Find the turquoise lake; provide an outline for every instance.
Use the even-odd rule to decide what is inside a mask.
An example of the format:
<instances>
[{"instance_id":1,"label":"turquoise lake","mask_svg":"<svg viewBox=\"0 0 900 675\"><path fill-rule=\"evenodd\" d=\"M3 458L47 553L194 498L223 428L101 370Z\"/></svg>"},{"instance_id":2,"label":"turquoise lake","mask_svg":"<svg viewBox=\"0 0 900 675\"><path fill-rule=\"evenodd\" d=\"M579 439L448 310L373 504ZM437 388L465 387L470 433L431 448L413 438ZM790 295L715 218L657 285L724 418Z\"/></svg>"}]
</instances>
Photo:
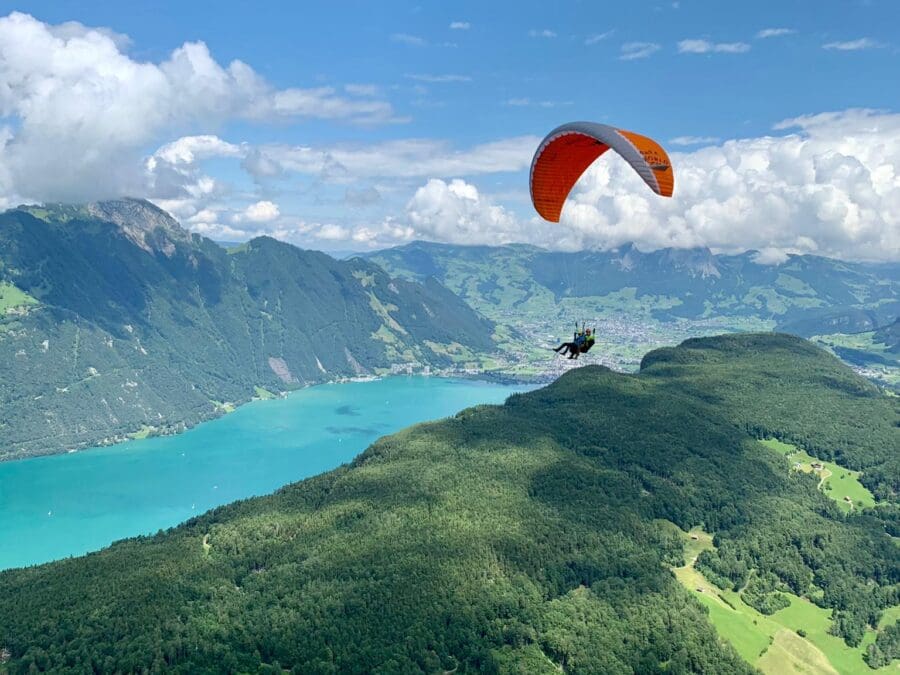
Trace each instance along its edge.
<instances>
[{"instance_id":1,"label":"turquoise lake","mask_svg":"<svg viewBox=\"0 0 900 675\"><path fill-rule=\"evenodd\" d=\"M178 524L209 509L239 499L268 493L283 485L332 469L352 459L379 437L415 423L445 417L478 403L501 403L509 394L529 388L470 381L423 377L396 377L373 381L323 385L298 391L283 399L252 402L219 419L207 422L179 435L132 441L114 446L0 464L0 569L36 564L100 549L118 539L149 533Z\"/></svg>"}]
</instances>

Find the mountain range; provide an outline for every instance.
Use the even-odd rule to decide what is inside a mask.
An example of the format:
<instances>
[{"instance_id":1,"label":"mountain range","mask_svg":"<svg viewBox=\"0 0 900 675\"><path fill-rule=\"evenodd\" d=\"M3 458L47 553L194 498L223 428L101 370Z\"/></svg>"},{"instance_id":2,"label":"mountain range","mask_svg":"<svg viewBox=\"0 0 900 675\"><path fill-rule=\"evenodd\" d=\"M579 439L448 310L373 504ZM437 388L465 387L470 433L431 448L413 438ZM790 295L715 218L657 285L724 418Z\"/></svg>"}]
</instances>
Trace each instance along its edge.
<instances>
[{"instance_id":1,"label":"mountain range","mask_svg":"<svg viewBox=\"0 0 900 675\"><path fill-rule=\"evenodd\" d=\"M146 201L128 199L78 206L21 207L0 214L0 460L45 453L123 439L126 435L166 432L214 416L252 398L336 378L387 372L393 364L448 365L453 349L486 352L493 350L493 325L432 278L421 283L390 278L378 265L359 259L344 261L262 237L227 251L211 241L183 229L171 216Z\"/></svg>"},{"instance_id":2,"label":"mountain range","mask_svg":"<svg viewBox=\"0 0 900 675\"><path fill-rule=\"evenodd\" d=\"M829 333L873 330L891 322L900 315L900 264L853 263L809 255L791 255L779 265L758 263L758 254L752 251L736 255L713 254L709 249L664 249L644 253L631 244L609 251L553 252L525 245L495 247L450 245L418 242L365 255L392 274L418 280L434 277L488 317L498 319L512 312L524 318L547 313L548 306L581 306L586 313L623 310L623 298L630 300L627 308L661 321L706 319L712 317L745 317L767 322L778 330L806 336Z\"/></svg>"}]
</instances>

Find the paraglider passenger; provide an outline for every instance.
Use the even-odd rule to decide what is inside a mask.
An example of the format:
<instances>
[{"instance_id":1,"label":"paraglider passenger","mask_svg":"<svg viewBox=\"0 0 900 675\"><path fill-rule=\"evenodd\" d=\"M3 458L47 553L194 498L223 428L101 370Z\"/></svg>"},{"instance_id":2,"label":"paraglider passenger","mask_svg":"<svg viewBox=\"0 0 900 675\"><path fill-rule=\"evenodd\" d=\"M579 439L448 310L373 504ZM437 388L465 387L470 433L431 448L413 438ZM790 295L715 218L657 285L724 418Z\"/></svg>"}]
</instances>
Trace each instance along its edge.
<instances>
[{"instance_id":1,"label":"paraglider passenger","mask_svg":"<svg viewBox=\"0 0 900 675\"><path fill-rule=\"evenodd\" d=\"M572 342L564 342L553 350L563 355L568 355L568 359L577 359L580 354L586 353L593 347L595 340L594 330L587 328L580 331L576 331Z\"/></svg>"}]
</instances>

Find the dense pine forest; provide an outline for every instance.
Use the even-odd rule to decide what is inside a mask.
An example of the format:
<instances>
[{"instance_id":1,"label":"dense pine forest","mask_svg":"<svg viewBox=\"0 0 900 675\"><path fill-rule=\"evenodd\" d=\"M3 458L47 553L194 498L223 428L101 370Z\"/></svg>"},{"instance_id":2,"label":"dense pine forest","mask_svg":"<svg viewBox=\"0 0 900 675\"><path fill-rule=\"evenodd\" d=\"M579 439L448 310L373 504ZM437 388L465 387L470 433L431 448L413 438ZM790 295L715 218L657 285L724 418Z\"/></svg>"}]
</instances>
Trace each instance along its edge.
<instances>
[{"instance_id":1,"label":"dense pine forest","mask_svg":"<svg viewBox=\"0 0 900 675\"><path fill-rule=\"evenodd\" d=\"M717 588L740 590L742 600L767 615L793 596L832 613L830 631L848 645L858 645L864 632L873 640L865 659L875 668L897 656L897 623L872 634L887 610L900 604L900 558L897 554L900 398L886 396L828 354L797 338L780 335L744 335L693 340L647 355L637 375L622 375L596 365L573 370L546 388L511 397L504 406L482 406L384 438L347 466L285 488L275 494L222 507L157 536L129 539L93 555L0 574L0 642L9 672L313 672L742 673L753 669L715 630L706 607L676 580L671 569L686 564L685 532L698 527L713 535L713 546L698 556L697 566ZM791 461L757 441L762 438L777 438L817 457L856 469L877 499L876 507L844 510L818 487L819 477L791 469Z\"/></svg>"}]
</instances>

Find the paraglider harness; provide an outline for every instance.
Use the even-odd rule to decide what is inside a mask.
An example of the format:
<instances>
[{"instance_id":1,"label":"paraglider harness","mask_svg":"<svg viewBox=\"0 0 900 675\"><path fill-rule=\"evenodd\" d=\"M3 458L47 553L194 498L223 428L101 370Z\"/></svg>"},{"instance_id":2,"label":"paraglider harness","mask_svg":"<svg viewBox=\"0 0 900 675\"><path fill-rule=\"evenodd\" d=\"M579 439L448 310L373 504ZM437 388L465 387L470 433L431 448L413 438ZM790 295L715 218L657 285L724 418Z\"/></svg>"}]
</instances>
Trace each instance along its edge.
<instances>
[{"instance_id":1,"label":"paraglider harness","mask_svg":"<svg viewBox=\"0 0 900 675\"><path fill-rule=\"evenodd\" d=\"M593 345L595 341L595 330L585 328L584 322L582 323L582 327L579 331L576 321L576 327L573 342L579 349L579 353L587 353Z\"/></svg>"},{"instance_id":2,"label":"paraglider harness","mask_svg":"<svg viewBox=\"0 0 900 675\"><path fill-rule=\"evenodd\" d=\"M593 346L595 342L595 329L587 329L583 321L580 331L576 322L573 342L563 343L558 347L553 350L564 355L568 354L570 359L577 359L580 354L587 353Z\"/></svg>"}]
</instances>

